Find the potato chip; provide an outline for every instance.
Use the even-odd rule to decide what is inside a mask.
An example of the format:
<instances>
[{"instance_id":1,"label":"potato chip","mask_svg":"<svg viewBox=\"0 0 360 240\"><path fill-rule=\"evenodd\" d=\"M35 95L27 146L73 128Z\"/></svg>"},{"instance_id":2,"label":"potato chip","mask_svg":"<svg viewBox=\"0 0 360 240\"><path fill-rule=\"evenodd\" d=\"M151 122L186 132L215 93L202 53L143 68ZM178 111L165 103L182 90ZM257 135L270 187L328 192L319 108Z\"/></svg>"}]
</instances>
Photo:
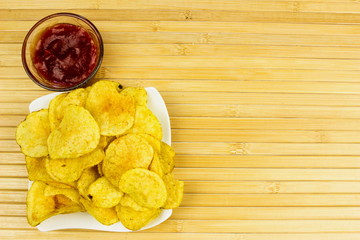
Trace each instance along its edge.
<instances>
[{"instance_id":1,"label":"potato chip","mask_svg":"<svg viewBox=\"0 0 360 240\"><path fill-rule=\"evenodd\" d=\"M63 93L58 95L50 101L49 107L48 112L49 110L49 119L51 131L58 127L61 121L61 119L58 115L58 107L61 103L63 99L67 96L68 93Z\"/></svg>"},{"instance_id":2,"label":"potato chip","mask_svg":"<svg viewBox=\"0 0 360 240\"><path fill-rule=\"evenodd\" d=\"M63 195L65 196L72 201L79 204L80 203L79 198L80 200L80 195L76 189L72 188L63 188L50 185L47 185L44 190L44 196L50 196Z\"/></svg>"},{"instance_id":3,"label":"potato chip","mask_svg":"<svg viewBox=\"0 0 360 240\"><path fill-rule=\"evenodd\" d=\"M148 134L147 134L141 133L143 134L136 134L139 136L145 139L153 148L155 152L160 152L161 150L161 141L154 137Z\"/></svg>"},{"instance_id":4,"label":"potato chip","mask_svg":"<svg viewBox=\"0 0 360 240\"><path fill-rule=\"evenodd\" d=\"M114 140L117 138L114 136L104 136L102 135L101 134L99 143L98 148L105 149L106 149L109 144Z\"/></svg>"},{"instance_id":5,"label":"potato chip","mask_svg":"<svg viewBox=\"0 0 360 240\"><path fill-rule=\"evenodd\" d=\"M94 206L91 201L83 198L80 198L80 201L83 205L89 214L90 214L101 223L105 225L110 225L115 223L119 221L117 214L116 210L115 212L115 207L111 208L102 208Z\"/></svg>"},{"instance_id":6,"label":"potato chip","mask_svg":"<svg viewBox=\"0 0 360 240\"><path fill-rule=\"evenodd\" d=\"M46 170L45 166L45 162L47 157L36 158L32 158L32 157L27 156L25 157L26 161L26 164L28 175L29 180L34 181L52 182L55 181L48 173Z\"/></svg>"},{"instance_id":7,"label":"potato chip","mask_svg":"<svg viewBox=\"0 0 360 240\"><path fill-rule=\"evenodd\" d=\"M136 203L135 200L132 199L128 194L124 194L124 195L121 199L120 204L121 206L130 207L137 211L144 211L149 209L150 208L143 207Z\"/></svg>"},{"instance_id":8,"label":"potato chip","mask_svg":"<svg viewBox=\"0 0 360 240\"><path fill-rule=\"evenodd\" d=\"M159 156L160 163L163 170L163 173L166 174L172 172L172 171L174 167L174 162L175 152L172 147L167 144L163 142L161 142L161 150Z\"/></svg>"},{"instance_id":9,"label":"potato chip","mask_svg":"<svg viewBox=\"0 0 360 240\"><path fill-rule=\"evenodd\" d=\"M167 199L165 203L162 207L166 209L171 209L179 207L181 203L183 196L184 186L184 182L174 179L172 172L168 174L166 174L163 178L167 191Z\"/></svg>"},{"instance_id":10,"label":"potato chip","mask_svg":"<svg viewBox=\"0 0 360 240\"><path fill-rule=\"evenodd\" d=\"M161 177L165 176L164 175L164 171L162 165L161 165L159 157L157 153L155 151L153 159L149 167L149 170L156 173Z\"/></svg>"},{"instance_id":11,"label":"potato chip","mask_svg":"<svg viewBox=\"0 0 360 240\"><path fill-rule=\"evenodd\" d=\"M50 127L48 118L48 109L43 109L29 114L24 121L19 124L16 130L16 141L19 145L23 153L28 156L33 157L43 157L48 155L48 148L47 139L50 133Z\"/></svg>"},{"instance_id":12,"label":"potato chip","mask_svg":"<svg viewBox=\"0 0 360 240\"><path fill-rule=\"evenodd\" d=\"M84 170L81 176L77 182L77 188L81 196L86 198L87 196L88 187L89 187L91 183L95 181L96 179L100 177L96 166L95 167L91 167Z\"/></svg>"},{"instance_id":13,"label":"potato chip","mask_svg":"<svg viewBox=\"0 0 360 240\"><path fill-rule=\"evenodd\" d=\"M126 87L120 92L122 95L129 96L133 97L135 101L135 104L138 105L146 106L147 104L147 93L145 89L140 87Z\"/></svg>"},{"instance_id":14,"label":"potato chip","mask_svg":"<svg viewBox=\"0 0 360 240\"><path fill-rule=\"evenodd\" d=\"M73 90L67 94L65 98L62 100L58 110L60 114L62 114L61 112L66 106L71 105L75 105L83 107L85 106L86 101L89 91L88 91L84 88L80 88Z\"/></svg>"},{"instance_id":15,"label":"potato chip","mask_svg":"<svg viewBox=\"0 0 360 240\"><path fill-rule=\"evenodd\" d=\"M48 138L48 147L50 156L52 159L65 158L75 158L83 155L88 153L92 151L96 148L98 144L100 139L99 128L96 122L89 112L82 107L74 105L68 105L64 110L64 116L58 128L51 132Z\"/></svg>"},{"instance_id":16,"label":"potato chip","mask_svg":"<svg viewBox=\"0 0 360 240\"><path fill-rule=\"evenodd\" d=\"M162 179L157 174L146 169L136 168L137 169L132 169L124 173L121 178L119 185L120 190L127 194L136 201L135 202L142 206L150 208L158 208L162 206L165 202L167 198L167 194L165 185Z\"/></svg>"},{"instance_id":17,"label":"potato chip","mask_svg":"<svg viewBox=\"0 0 360 240\"><path fill-rule=\"evenodd\" d=\"M103 150L98 148L93 151L80 157L76 158L53 159L49 158L46 159L46 169L50 176L57 181L66 183L75 181L79 179L84 169L94 166L101 162L104 159L105 155Z\"/></svg>"},{"instance_id":18,"label":"potato chip","mask_svg":"<svg viewBox=\"0 0 360 240\"><path fill-rule=\"evenodd\" d=\"M143 133L148 134L154 137L159 140L161 140L163 135L162 131L162 127L159 121L155 115L145 106L143 106L137 105L136 108L135 119L133 127L127 132L132 133L139 134Z\"/></svg>"},{"instance_id":19,"label":"potato chip","mask_svg":"<svg viewBox=\"0 0 360 240\"><path fill-rule=\"evenodd\" d=\"M49 108L49 117L51 124L51 130L52 130L56 129L59 125L63 117L65 108L70 105L75 105L83 107L85 106L86 99L88 94L87 90L83 88L78 88L66 94L60 94L63 96L58 96L51 101Z\"/></svg>"},{"instance_id":20,"label":"potato chip","mask_svg":"<svg viewBox=\"0 0 360 240\"><path fill-rule=\"evenodd\" d=\"M116 86L120 85L114 82L108 81L100 81L95 83L89 93L86 103L86 107L92 115L99 125L100 129L101 135L109 136L113 136L120 135L124 133L131 128L134 122L135 110L135 104L134 99L130 96L121 95L118 91Z\"/></svg>"},{"instance_id":21,"label":"potato chip","mask_svg":"<svg viewBox=\"0 0 360 240\"><path fill-rule=\"evenodd\" d=\"M128 170L134 168L148 168L153 157L154 152L152 147L144 140L140 137L136 135L132 134L128 134L118 138L111 143L108 147L106 151L106 155L102 163L102 171L105 177L115 186L117 186L122 174Z\"/></svg>"},{"instance_id":22,"label":"potato chip","mask_svg":"<svg viewBox=\"0 0 360 240\"><path fill-rule=\"evenodd\" d=\"M55 180L53 181L49 181L45 182L47 185L59 188L76 188L76 182L70 182L66 183L56 182Z\"/></svg>"},{"instance_id":23,"label":"potato chip","mask_svg":"<svg viewBox=\"0 0 360 240\"><path fill-rule=\"evenodd\" d=\"M92 202L94 206L99 207L106 208L110 208L116 206L120 201L123 195L123 193L114 187L105 177L100 177L102 178L99 178L89 186L88 191L88 197Z\"/></svg>"},{"instance_id":24,"label":"potato chip","mask_svg":"<svg viewBox=\"0 0 360 240\"><path fill-rule=\"evenodd\" d=\"M100 177L104 176L102 169L103 166L102 165L103 162L100 162L97 166L98 173L100 176Z\"/></svg>"},{"instance_id":25,"label":"potato chip","mask_svg":"<svg viewBox=\"0 0 360 240\"><path fill-rule=\"evenodd\" d=\"M53 196L55 200L56 206L56 211L55 209L56 214L68 213L79 212L85 211L84 207L80 204L73 201L66 196L62 194L58 194Z\"/></svg>"},{"instance_id":26,"label":"potato chip","mask_svg":"<svg viewBox=\"0 0 360 240\"><path fill-rule=\"evenodd\" d=\"M35 226L51 216L56 215L55 208L55 198L48 196L49 197L44 196L44 192L46 185L44 182L38 181L32 182L32 184L28 192L27 197L27 220L31 226Z\"/></svg>"},{"instance_id":27,"label":"potato chip","mask_svg":"<svg viewBox=\"0 0 360 240\"><path fill-rule=\"evenodd\" d=\"M117 214L118 212L118 217L123 225L127 228L134 231L140 229L153 219L157 217L160 213L160 209L148 209L144 211L137 211L130 207L127 207L119 205L116 208Z\"/></svg>"}]
</instances>

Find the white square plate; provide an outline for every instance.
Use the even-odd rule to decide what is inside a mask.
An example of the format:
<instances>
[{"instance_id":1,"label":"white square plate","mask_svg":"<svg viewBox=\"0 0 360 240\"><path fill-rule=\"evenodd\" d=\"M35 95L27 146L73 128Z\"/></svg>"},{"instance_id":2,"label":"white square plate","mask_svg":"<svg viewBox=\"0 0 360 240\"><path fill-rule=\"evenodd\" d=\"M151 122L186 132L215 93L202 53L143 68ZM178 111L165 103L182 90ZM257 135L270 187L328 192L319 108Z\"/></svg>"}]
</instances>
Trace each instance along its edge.
<instances>
[{"instance_id":1,"label":"white square plate","mask_svg":"<svg viewBox=\"0 0 360 240\"><path fill-rule=\"evenodd\" d=\"M87 229L117 232L130 232L132 231L126 228L119 222L109 226L104 225L100 223L87 212L77 212L79 213L62 214L54 216L44 221L36 227L41 231L48 231L62 229ZM160 94L156 88L148 87L146 89L148 96L148 108L154 113L161 123L163 131L163 141L170 145L171 143L171 132L169 116L166 106ZM30 112L36 111L44 108L48 108L50 101L62 92L56 92L41 97L31 102L29 108ZM150 222L140 230L148 229L158 225L168 219L172 214L172 209L163 209L160 215L155 219Z\"/></svg>"}]
</instances>

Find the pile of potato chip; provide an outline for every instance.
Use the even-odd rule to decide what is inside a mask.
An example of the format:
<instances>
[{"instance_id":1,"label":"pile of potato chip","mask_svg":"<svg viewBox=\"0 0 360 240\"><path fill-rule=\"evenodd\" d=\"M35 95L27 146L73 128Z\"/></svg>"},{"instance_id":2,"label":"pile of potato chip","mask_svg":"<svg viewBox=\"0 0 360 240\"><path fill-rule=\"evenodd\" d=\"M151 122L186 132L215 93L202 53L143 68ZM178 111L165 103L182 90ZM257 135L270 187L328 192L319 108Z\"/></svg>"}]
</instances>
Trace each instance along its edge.
<instances>
[{"instance_id":1,"label":"pile of potato chip","mask_svg":"<svg viewBox=\"0 0 360 240\"><path fill-rule=\"evenodd\" d=\"M27 198L27 217L30 225L35 226L50 217L59 214L86 211L103 224L110 225L120 221L127 228L131 230L138 230L160 214L161 209L170 209L178 207L182 201L184 182L174 179L172 172L175 153L171 147L162 141L162 126L156 117L147 107L147 93L145 89L132 87L123 88L119 83L111 81L99 81L90 87L77 89L57 96L50 102L49 108L30 113L22 123L17 127L16 140L25 156L29 179L33 182L29 190Z\"/></svg>"}]
</instances>

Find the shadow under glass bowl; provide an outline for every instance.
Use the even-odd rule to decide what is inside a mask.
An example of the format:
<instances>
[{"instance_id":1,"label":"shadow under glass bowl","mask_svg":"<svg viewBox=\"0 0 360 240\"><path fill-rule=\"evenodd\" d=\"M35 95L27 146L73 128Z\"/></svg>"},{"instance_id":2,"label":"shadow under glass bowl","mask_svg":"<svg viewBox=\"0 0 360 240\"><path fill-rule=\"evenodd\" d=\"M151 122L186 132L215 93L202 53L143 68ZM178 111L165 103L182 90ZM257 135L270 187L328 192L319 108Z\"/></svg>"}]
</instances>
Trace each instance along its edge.
<instances>
[{"instance_id":1,"label":"shadow under glass bowl","mask_svg":"<svg viewBox=\"0 0 360 240\"><path fill-rule=\"evenodd\" d=\"M85 84L95 76L100 67L103 57L104 48L102 38L95 25L85 18L79 15L71 13L55 13L44 18L37 22L28 32L24 40L22 48L22 60L23 66L30 79L42 88L53 91L68 91L79 87ZM96 50L96 59L95 68L91 71L87 77L78 82L74 83L69 82L63 83L56 83L45 78L35 67L33 61L36 47L44 31L52 27L57 24L70 24L81 27L88 32L94 43Z\"/></svg>"}]
</instances>

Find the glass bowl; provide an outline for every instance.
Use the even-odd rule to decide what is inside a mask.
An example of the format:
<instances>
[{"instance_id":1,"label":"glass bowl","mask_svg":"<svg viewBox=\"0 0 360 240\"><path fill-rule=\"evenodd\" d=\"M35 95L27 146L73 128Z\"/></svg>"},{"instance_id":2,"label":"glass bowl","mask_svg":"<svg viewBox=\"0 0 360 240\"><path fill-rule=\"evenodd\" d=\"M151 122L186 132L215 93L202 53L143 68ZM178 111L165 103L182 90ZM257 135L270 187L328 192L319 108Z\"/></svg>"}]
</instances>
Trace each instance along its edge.
<instances>
[{"instance_id":1,"label":"glass bowl","mask_svg":"<svg viewBox=\"0 0 360 240\"><path fill-rule=\"evenodd\" d=\"M79 87L87 83L91 79L93 78L99 69L102 61L104 49L101 35L95 26L87 19L79 15L71 13L55 13L44 18L37 22L29 31L24 40L22 48L22 62L25 70L31 80L41 87L53 91L68 91ZM36 47L41 44L39 42L45 31L58 24L69 24L77 26L85 30L90 36L93 42L96 51L95 66L92 71L88 73L78 81L73 82L69 81L68 82L54 81L50 80L35 67L34 62Z\"/></svg>"}]
</instances>

